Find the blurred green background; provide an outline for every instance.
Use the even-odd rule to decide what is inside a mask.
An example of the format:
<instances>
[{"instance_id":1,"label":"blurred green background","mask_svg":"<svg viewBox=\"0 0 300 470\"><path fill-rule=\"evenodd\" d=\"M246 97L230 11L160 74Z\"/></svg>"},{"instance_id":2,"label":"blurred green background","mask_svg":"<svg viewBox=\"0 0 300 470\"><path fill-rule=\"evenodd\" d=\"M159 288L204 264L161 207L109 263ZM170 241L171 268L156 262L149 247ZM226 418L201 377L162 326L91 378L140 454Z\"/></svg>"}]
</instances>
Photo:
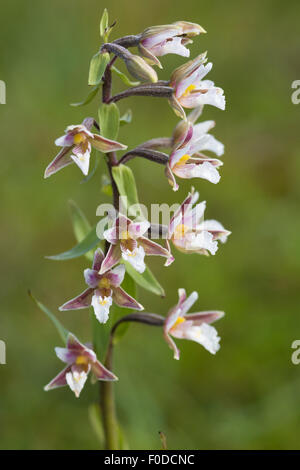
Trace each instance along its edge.
<instances>
[{"instance_id":1,"label":"blurred green background","mask_svg":"<svg viewBox=\"0 0 300 470\"><path fill-rule=\"evenodd\" d=\"M300 166L299 119L300 107L291 103L291 82L300 78L299 55L299 25L300 5L297 0L283 3L279 0L223 1L176 0L140 2L80 0L12 1L1 4L0 28L1 34L0 78L7 84L7 104L0 106L1 134L1 262L2 266L0 336L7 344L7 365L0 365L0 448L5 449L98 449L99 444L88 419L87 406L97 399L98 387L87 386L78 401L68 388L44 394L43 386L62 368L52 349L61 342L53 326L27 296L27 288L53 310L84 288L82 269L88 266L85 258L63 262L45 260L43 256L67 250L75 243L69 218L67 200L74 199L94 223L96 205L109 200L99 189L100 172L86 184L79 184L83 176L75 165L62 171L48 180L43 179L44 169L55 154L54 140L68 124L78 123L87 115L97 115L97 101L84 108L70 108L69 103L82 100L88 92L87 79L89 60L99 47L98 23L103 9L108 7L111 20L118 19L113 38L140 32L149 25L163 24L182 19L200 23L209 33L194 40L190 57L206 50L215 65L209 77L225 90L227 105L226 112L207 106L202 119L216 119L214 135L226 145L221 182L216 186L203 180L192 181L208 204L206 217L219 220L234 233L216 256L208 258L176 253L176 261L166 272L161 259L150 259L151 267L166 289L167 297L163 300L140 289L139 297L147 310L163 314L177 301L177 287L200 292L196 309L223 309L227 316L216 325L223 340L220 352L214 357L195 343L181 342L182 359L176 362L158 330L141 325L132 325L115 352L115 372L120 379L116 386L118 414L131 449L156 449L160 447L158 432L165 431L170 449L299 449L300 401L300 367L291 363L291 342L300 337L299 306L300 253L299 244L299 176ZM132 98L120 104L121 111L132 108L134 124L122 127L119 140L131 147L149 138L170 135L177 119L165 100ZM141 203L182 201L190 187L190 182L181 180L179 193L173 193L160 167L143 160L129 163L136 175ZM66 325L84 341L90 338L89 311L58 313ZM179 56L165 56L159 78L167 79L172 69L184 62ZM115 77L115 91L125 86Z\"/></svg>"}]
</instances>

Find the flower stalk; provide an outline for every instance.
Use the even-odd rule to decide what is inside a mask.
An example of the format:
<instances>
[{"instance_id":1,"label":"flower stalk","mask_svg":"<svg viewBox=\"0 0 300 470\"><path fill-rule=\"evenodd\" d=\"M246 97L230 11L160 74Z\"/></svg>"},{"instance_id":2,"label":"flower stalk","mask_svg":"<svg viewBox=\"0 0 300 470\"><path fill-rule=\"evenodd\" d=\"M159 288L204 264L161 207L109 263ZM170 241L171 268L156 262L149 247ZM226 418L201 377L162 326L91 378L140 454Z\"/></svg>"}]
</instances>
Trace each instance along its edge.
<instances>
[{"instance_id":1,"label":"flower stalk","mask_svg":"<svg viewBox=\"0 0 300 470\"><path fill-rule=\"evenodd\" d=\"M202 178L216 184L220 178L217 168L222 166L221 160L202 153L212 152L219 157L224 153L224 145L208 132L216 125L213 121L196 122L206 104L225 109L223 90L204 78L212 67L211 63L206 64L206 52L177 68L168 80L159 80L154 66L162 67L158 58L170 53L189 58L190 52L188 46L194 37L206 32L201 26L190 22L178 21L169 25L153 26L136 35L130 35L108 42L114 23L109 27L107 10L105 10L100 23L100 34L104 43L91 60L88 84L94 87L84 102L76 105L88 104L102 87L101 105L98 111L99 122L88 116L82 123L68 126L64 134L54 142L61 150L47 167L45 173L45 179L74 162L86 176L89 172L92 148L102 153L107 166L113 201L114 211L105 209L101 233L96 230L98 238L105 241L104 253L98 245L99 241L82 214L78 212L76 218L80 225L80 240L77 246L53 259L67 259L65 255L84 254L90 257L93 248L92 266L84 270L85 290L58 308L61 312L92 307L94 315L102 327L108 321L112 306L117 319L110 331L106 329L104 344L108 341L103 365L97 357L101 335L97 336L99 325L93 321L94 346L82 343L62 326L54 315L50 315L66 342L66 347L55 349L57 356L67 365L44 389L48 390L68 385L78 398L90 373L100 382L99 396L106 450L120 450L120 429L117 418L113 381L119 380L113 373L113 354L117 330L120 324L134 322L161 328L162 336L173 352L174 359L179 360L180 352L173 338L191 340L200 344L213 355L220 349L220 339L216 329L210 325L225 314L218 310L190 313L189 310L199 297L196 291L187 296L184 288L179 289L179 301L166 316L142 312L144 308L136 299L136 284L163 298L164 290L149 269L145 261L146 256L157 256L165 258L165 266L169 266L175 259L171 252L171 246L184 253L195 253L208 256L216 253L219 241L224 244L231 233L215 220L204 220L205 201L198 203L198 194L193 188L184 201L165 224L151 223L142 212L133 173L126 165L133 158L142 158L163 166L169 183L175 191L179 188L175 176L183 179ZM134 96L144 96L167 99L181 120L170 137L152 138L130 150L118 140L119 126L131 122L132 113L129 109L121 118L117 102ZM130 87L116 94L112 95L112 70ZM138 79L142 84L135 83L113 66L117 59L123 60L130 75ZM119 308L133 309L134 313L123 315ZM128 51L132 47L137 47L138 55ZM164 239L165 246L156 242L155 238ZM118 159L117 152L123 150L127 151ZM187 117L184 108L193 110ZM124 211L123 198L128 202ZM170 155L161 150L169 149ZM93 126L98 133L92 132Z\"/></svg>"}]
</instances>

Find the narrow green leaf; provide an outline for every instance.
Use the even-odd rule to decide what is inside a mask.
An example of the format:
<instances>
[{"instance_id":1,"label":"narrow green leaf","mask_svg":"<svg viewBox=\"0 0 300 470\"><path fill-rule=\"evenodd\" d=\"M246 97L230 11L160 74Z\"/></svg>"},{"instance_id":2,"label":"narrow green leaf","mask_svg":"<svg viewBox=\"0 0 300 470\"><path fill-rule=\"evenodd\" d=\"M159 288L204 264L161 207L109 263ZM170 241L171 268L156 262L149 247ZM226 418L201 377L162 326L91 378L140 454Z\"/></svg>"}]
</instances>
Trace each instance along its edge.
<instances>
[{"instance_id":1,"label":"narrow green leaf","mask_svg":"<svg viewBox=\"0 0 300 470\"><path fill-rule=\"evenodd\" d=\"M128 86L137 86L141 83L138 81L132 81L126 74L122 72L114 66L112 66L111 70L116 73L123 82L125 84Z\"/></svg>"},{"instance_id":2,"label":"narrow green leaf","mask_svg":"<svg viewBox=\"0 0 300 470\"><path fill-rule=\"evenodd\" d=\"M91 230L91 225L82 211L77 205L74 201L70 200L69 203L70 212L73 228L74 234L77 242L81 242L88 234ZM89 260L93 260L93 251L88 251L85 255Z\"/></svg>"},{"instance_id":3,"label":"narrow green leaf","mask_svg":"<svg viewBox=\"0 0 300 470\"><path fill-rule=\"evenodd\" d=\"M164 289L162 287L148 267L146 269L143 273L139 273L134 269L130 263L125 262L127 272L139 286L157 295L164 297L165 295Z\"/></svg>"},{"instance_id":4,"label":"narrow green leaf","mask_svg":"<svg viewBox=\"0 0 300 470\"><path fill-rule=\"evenodd\" d=\"M48 317L53 323L57 330L63 342L66 343L67 337L69 332L68 331L61 323L51 311L43 304L35 298L31 292L32 291L28 291L28 293L30 297L36 304Z\"/></svg>"},{"instance_id":5,"label":"narrow green leaf","mask_svg":"<svg viewBox=\"0 0 300 470\"><path fill-rule=\"evenodd\" d=\"M128 214L133 217L143 217L142 211L139 204L137 190L135 180L133 173L130 168L126 166L121 164L112 168L113 176L119 191L121 197L123 197L122 203L123 201L124 209L128 209Z\"/></svg>"},{"instance_id":6,"label":"narrow green leaf","mask_svg":"<svg viewBox=\"0 0 300 470\"><path fill-rule=\"evenodd\" d=\"M74 107L78 107L86 105L90 103L97 94L99 89L99 85L93 87L93 89L89 92L87 96L83 101L75 103L71 103L70 105Z\"/></svg>"},{"instance_id":7,"label":"narrow green leaf","mask_svg":"<svg viewBox=\"0 0 300 470\"><path fill-rule=\"evenodd\" d=\"M92 58L90 64L88 83L90 85L97 85L100 83L106 68L107 64L109 63L110 57L108 53L103 53L97 52Z\"/></svg>"},{"instance_id":8,"label":"narrow green leaf","mask_svg":"<svg viewBox=\"0 0 300 470\"><path fill-rule=\"evenodd\" d=\"M102 15L100 22L100 36L103 38L105 35L106 31L108 27L108 12L106 8L105 8Z\"/></svg>"},{"instance_id":9,"label":"narrow green leaf","mask_svg":"<svg viewBox=\"0 0 300 470\"><path fill-rule=\"evenodd\" d=\"M89 420L101 447L103 447L104 443L104 433L101 414L101 411L98 403L94 403L89 406L88 410Z\"/></svg>"},{"instance_id":10,"label":"narrow green leaf","mask_svg":"<svg viewBox=\"0 0 300 470\"><path fill-rule=\"evenodd\" d=\"M120 125L122 125L130 123L132 120L132 113L131 109L128 109L120 118Z\"/></svg>"},{"instance_id":11,"label":"narrow green leaf","mask_svg":"<svg viewBox=\"0 0 300 470\"><path fill-rule=\"evenodd\" d=\"M114 102L110 104L102 104L100 107L98 112L101 131L101 135L106 138L113 140L117 138L119 130L120 119L120 115L118 107Z\"/></svg>"},{"instance_id":12,"label":"narrow green leaf","mask_svg":"<svg viewBox=\"0 0 300 470\"><path fill-rule=\"evenodd\" d=\"M78 242L82 241L91 230L91 225L82 211L78 206L73 200L69 200L69 205L71 218L74 232L76 239Z\"/></svg>"},{"instance_id":13,"label":"narrow green leaf","mask_svg":"<svg viewBox=\"0 0 300 470\"><path fill-rule=\"evenodd\" d=\"M59 255L46 256L47 259L58 260L67 260L76 258L81 256L88 252L96 246L100 241L96 233L96 227L94 226L84 239L71 249L65 252L58 254Z\"/></svg>"}]
</instances>

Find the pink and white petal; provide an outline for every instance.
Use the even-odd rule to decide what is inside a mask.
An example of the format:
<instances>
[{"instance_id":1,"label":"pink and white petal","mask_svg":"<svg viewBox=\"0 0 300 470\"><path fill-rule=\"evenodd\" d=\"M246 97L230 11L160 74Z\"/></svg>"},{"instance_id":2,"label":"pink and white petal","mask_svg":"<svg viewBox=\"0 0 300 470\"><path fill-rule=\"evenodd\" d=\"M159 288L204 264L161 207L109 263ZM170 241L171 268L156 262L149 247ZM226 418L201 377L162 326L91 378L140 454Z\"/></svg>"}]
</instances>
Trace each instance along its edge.
<instances>
[{"instance_id":1,"label":"pink and white petal","mask_svg":"<svg viewBox=\"0 0 300 470\"><path fill-rule=\"evenodd\" d=\"M138 240L139 245L143 247L144 250L146 255L151 256L162 256L168 258L170 257L170 252L166 249L157 243L145 237L140 237Z\"/></svg>"},{"instance_id":2,"label":"pink and white petal","mask_svg":"<svg viewBox=\"0 0 300 470\"><path fill-rule=\"evenodd\" d=\"M70 372L71 368L72 367L68 366L64 369L53 379L44 387L44 391L48 391L55 388L62 387L67 385L66 376L67 373Z\"/></svg>"},{"instance_id":3,"label":"pink and white petal","mask_svg":"<svg viewBox=\"0 0 300 470\"><path fill-rule=\"evenodd\" d=\"M98 271L88 268L84 270L84 275L85 281L88 286L92 288L95 288L98 284L101 278L98 272Z\"/></svg>"},{"instance_id":4,"label":"pink and white petal","mask_svg":"<svg viewBox=\"0 0 300 470\"><path fill-rule=\"evenodd\" d=\"M213 152L218 156L220 156L224 154L224 145L213 136L209 134L205 134L195 141L194 142L192 146L191 144L191 154L195 154L193 153L200 151L205 151L205 150Z\"/></svg>"},{"instance_id":5,"label":"pink and white petal","mask_svg":"<svg viewBox=\"0 0 300 470\"><path fill-rule=\"evenodd\" d=\"M211 120L208 120L194 125L193 128L193 141L195 138L195 140L199 139L202 135L207 134L214 126L215 128L215 121Z\"/></svg>"},{"instance_id":6,"label":"pink and white petal","mask_svg":"<svg viewBox=\"0 0 300 470\"><path fill-rule=\"evenodd\" d=\"M184 301L180 301L180 305L178 306L180 309L180 316L184 316L194 304L198 299L198 293L195 291L193 291Z\"/></svg>"},{"instance_id":7,"label":"pink and white petal","mask_svg":"<svg viewBox=\"0 0 300 470\"><path fill-rule=\"evenodd\" d=\"M115 375L102 365L100 361L98 360L91 364L91 369L94 374L98 380L115 381L119 379L115 376Z\"/></svg>"},{"instance_id":8,"label":"pink and white petal","mask_svg":"<svg viewBox=\"0 0 300 470\"><path fill-rule=\"evenodd\" d=\"M182 28L176 25L172 26L174 27L165 27L165 28L160 26L156 27L157 31L156 33L156 30L154 35L154 33L155 27L150 29L152 30L150 35L148 37L147 33L147 29L144 33L144 37L141 42L142 42L143 46L148 48L151 49L156 46L168 39L172 39L173 37L177 35L182 34Z\"/></svg>"},{"instance_id":9,"label":"pink and white petal","mask_svg":"<svg viewBox=\"0 0 300 470\"><path fill-rule=\"evenodd\" d=\"M73 145L74 141L74 136L70 133L68 133L60 137L55 140L55 145L57 146L64 147L68 147Z\"/></svg>"},{"instance_id":10,"label":"pink and white petal","mask_svg":"<svg viewBox=\"0 0 300 470\"><path fill-rule=\"evenodd\" d=\"M177 183L173 173L168 163L165 168L165 173L167 177L169 184L172 186L173 190L173 191L177 191L179 187L179 186Z\"/></svg>"},{"instance_id":11,"label":"pink and white petal","mask_svg":"<svg viewBox=\"0 0 300 470\"><path fill-rule=\"evenodd\" d=\"M225 313L226 312L220 311L202 311L204 312L199 312L185 315L186 320L194 322L193 323L193 325L197 325L198 326L204 323L210 324L224 317Z\"/></svg>"},{"instance_id":12,"label":"pink and white petal","mask_svg":"<svg viewBox=\"0 0 300 470\"><path fill-rule=\"evenodd\" d=\"M111 228L104 231L103 234L104 239L108 241L109 243L114 244L114 245L118 243L119 237L119 229L116 225Z\"/></svg>"},{"instance_id":13,"label":"pink and white petal","mask_svg":"<svg viewBox=\"0 0 300 470\"><path fill-rule=\"evenodd\" d=\"M144 310L144 307L120 287L117 287L113 289L113 295L112 293L113 300L115 303L121 307L128 308L141 311L142 310Z\"/></svg>"},{"instance_id":14,"label":"pink and white petal","mask_svg":"<svg viewBox=\"0 0 300 470\"><path fill-rule=\"evenodd\" d=\"M122 249L122 258L130 263L134 269L140 273L142 273L145 271L146 267L144 260L145 254L144 248L141 245L137 246L132 250L126 249Z\"/></svg>"},{"instance_id":15,"label":"pink and white petal","mask_svg":"<svg viewBox=\"0 0 300 470\"><path fill-rule=\"evenodd\" d=\"M201 223L201 224L197 225L196 230L202 230L210 232L213 236L214 241L215 240L219 240L223 243L225 243L226 242L228 237L231 233L231 232L225 229L221 223L215 220L211 219L212 220L206 220Z\"/></svg>"},{"instance_id":16,"label":"pink and white petal","mask_svg":"<svg viewBox=\"0 0 300 470\"><path fill-rule=\"evenodd\" d=\"M73 364L78 356L79 353L78 350L74 349L64 348L60 347L56 347L55 350L55 352L58 358L62 361L68 364Z\"/></svg>"},{"instance_id":17,"label":"pink and white petal","mask_svg":"<svg viewBox=\"0 0 300 470\"><path fill-rule=\"evenodd\" d=\"M104 254L102 250L99 248L97 248L94 254L92 269L96 271L99 271L101 267L102 262L104 258Z\"/></svg>"},{"instance_id":18,"label":"pink and white petal","mask_svg":"<svg viewBox=\"0 0 300 470\"><path fill-rule=\"evenodd\" d=\"M169 158L169 162L170 168L174 169L173 168L179 161L184 155L192 155L190 154L189 153L189 145L184 145L186 146L182 146L171 153Z\"/></svg>"},{"instance_id":19,"label":"pink and white petal","mask_svg":"<svg viewBox=\"0 0 300 470\"><path fill-rule=\"evenodd\" d=\"M164 337L166 341L170 348L171 349L173 350L173 356L175 360L179 360L180 358L180 351L176 344L169 334L166 332L164 332Z\"/></svg>"},{"instance_id":20,"label":"pink and white petal","mask_svg":"<svg viewBox=\"0 0 300 470\"><path fill-rule=\"evenodd\" d=\"M162 56L168 54L176 54L184 57L188 57L190 56L190 52L188 48L184 45L181 37L173 37L172 39L165 41L159 45L156 46L152 48L152 52L156 55L158 56Z\"/></svg>"},{"instance_id":21,"label":"pink and white petal","mask_svg":"<svg viewBox=\"0 0 300 470\"><path fill-rule=\"evenodd\" d=\"M59 308L60 311L71 310L75 310L80 309L87 308L91 305L91 301L94 289L92 288L88 288L78 296L68 301L61 306Z\"/></svg>"},{"instance_id":22,"label":"pink and white petal","mask_svg":"<svg viewBox=\"0 0 300 470\"><path fill-rule=\"evenodd\" d=\"M81 152L81 148L78 146L73 148L73 153L71 156L72 159L81 170L84 175L87 175L89 170L90 156L91 149L89 147L84 154Z\"/></svg>"},{"instance_id":23,"label":"pink and white petal","mask_svg":"<svg viewBox=\"0 0 300 470\"><path fill-rule=\"evenodd\" d=\"M215 241L213 236L210 232L206 231L202 231L195 234L194 234L188 242L188 249L196 251L201 250L205 250L209 251L214 256L218 249L218 245L217 241Z\"/></svg>"},{"instance_id":24,"label":"pink and white petal","mask_svg":"<svg viewBox=\"0 0 300 470\"><path fill-rule=\"evenodd\" d=\"M108 321L110 308L112 304L112 298L111 296L105 297L107 296L102 296L101 292L99 290L95 290L92 299L91 305L93 306L94 312L96 317L100 323L105 323Z\"/></svg>"},{"instance_id":25,"label":"pink and white petal","mask_svg":"<svg viewBox=\"0 0 300 470\"><path fill-rule=\"evenodd\" d=\"M124 150L128 147L126 146L113 140L108 139L101 136L97 134L93 134L93 138L90 139L90 142L94 148L104 153L110 152L113 151Z\"/></svg>"},{"instance_id":26,"label":"pink and white petal","mask_svg":"<svg viewBox=\"0 0 300 470\"><path fill-rule=\"evenodd\" d=\"M99 274L103 274L112 268L117 264L118 264L121 258L121 250L119 242L118 244L114 245L110 245L109 249L102 263L101 268Z\"/></svg>"},{"instance_id":27,"label":"pink and white petal","mask_svg":"<svg viewBox=\"0 0 300 470\"><path fill-rule=\"evenodd\" d=\"M150 227L150 222L149 222L146 220L143 221L134 223L135 222L130 223L128 227L128 231L131 238L137 239L146 233Z\"/></svg>"},{"instance_id":28,"label":"pink and white petal","mask_svg":"<svg viewBox=\"0 0 300 470\"><path fill-rule=\"evenodd\" d=\"M220 180L220 176L216 168L212 164L205 160L202 164L196 164L188 163L184 165L176 166L178 167L173 168L173 172L178 176L185 179L198 178L205 179L216 185Z\"/></svg>"},{"instance_id":29,"label":"pink and white petal","mask_svg":"<svg viewBox=\"0 0 300 470\"><path fill-rule=\"evenodd\" d=\"M71 149L68 147L64 147L51 162L47 167L44 173L44 178L48 178L49 177L63 168L73 163L73 161L70 156L69 153Z\"/></svg>"},{"instance_id":30,"label":"pink and white petal","mask_svg":"<svg viewBox=\"0 0 300 470\"><path fill-rule=\"evenodd\" d=\"M105 277L109 279L110 282L113 287L118 287L123 282L126 270L124 265L122 264L118 266L117 266L107 273L106 273Z\"/></svg>"},{"instance_id":31,"label":"pink and white petal","mask_svg":"<svg viewBox=\"0 0 300 470\"><path fill-rule=\"evenodd\" d=\"M66 372L66 381L71 390L75 393L76 398L78 398L84 386L87 379L87 375L88 375L85 370L78 368L74 368L72 367L70 372Z\"/></svg>"}]
</instances>

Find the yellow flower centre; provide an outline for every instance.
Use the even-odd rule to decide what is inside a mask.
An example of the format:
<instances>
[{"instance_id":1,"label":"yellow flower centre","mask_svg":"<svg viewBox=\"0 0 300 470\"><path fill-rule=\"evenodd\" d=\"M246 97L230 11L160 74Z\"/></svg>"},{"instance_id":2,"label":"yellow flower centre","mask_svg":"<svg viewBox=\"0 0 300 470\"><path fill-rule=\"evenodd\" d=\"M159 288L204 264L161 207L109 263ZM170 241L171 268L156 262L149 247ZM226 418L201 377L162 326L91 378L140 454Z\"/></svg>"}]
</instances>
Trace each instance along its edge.
<instances>
[{"instance_id":1,"label":"yellow flower centre","mask_svg":"<svg viewBox=\"0 0 300 470\"><path fill-rule=\"evenodd\" d=\"M104 277L99 281L98 285L101 290L101 288L108 289L110 288L110 280L108 278Z\"/></svg>"},{"instance_id":2,"label":"yellow flower centre","mask_svg":"<svg viewBox=\"0 0 300 470\"><path fill-rule=\"evenodd\" d=\"M179 167L183 165L191 158L190 155L186 154L182 156L179 160L174 166L174 167L178 167L179 165Z\"/></svg>"},{"instance_id":3,"label":"yellow flower centre","mask_svg":"<svg viewBox=\"0 0 300 470\"><path fill-rule=\"evenodd\" d=\"M129 233L126 229L126 231L122 231L121 235L121 239L124 240L129 240L131 238Z\"/></svg>"},{"instance_id":4,"label":"yellow flower centre","mask_svg":"<svg viewBox=\"0 0 300 470\"><path fill-rule=\"evenodd\" d=\"M174 238L183 238L185 234L189 229L189 227L183 224L179 224L176 228L174 234Z\"/></svg>"},{"instance_id":5,"label":"yellow flower centre","mask_svg":"<svg viewBox=\"0 0 300 470\"><path fill-rule=\"evenodd\" d=\"M176 321L172 327L171 330L175 329L176 327L186 321L185 318L181 317L178 317Z\"/></svg>"},{"instance_id":6,"label":"yellow flower centre","mask_svg":"<svg viewBox=\"0 0 300 470\"><path fill-rule=\"evenodd\" d=\"M185 91L182 95L182 97L187 97L196 87L196 85L192 84L188 86Z\"/></svg>"},{"instance_id":7,"label":"yellow flower centre","mask_svg":"<svg viewBox=\"0 0 300 470\"><path fill-rule=\"evenodd\" d=\"M75 133L73 140L75 145L78 145L82 143L86 140L86 135L82 133L77 133L76 135Z\"/></svg>"},{"instance_id":8,"label":"yellow flower centre","mask_svg":"<svg viewBox=\"0 0 300 470\"><path fill-rule=\"evenodd\" d=\"M87 365L88 363L88 358L84 356L78 356L76 359L76 364L79 365Z\"/></svg>"}]
</instances>

